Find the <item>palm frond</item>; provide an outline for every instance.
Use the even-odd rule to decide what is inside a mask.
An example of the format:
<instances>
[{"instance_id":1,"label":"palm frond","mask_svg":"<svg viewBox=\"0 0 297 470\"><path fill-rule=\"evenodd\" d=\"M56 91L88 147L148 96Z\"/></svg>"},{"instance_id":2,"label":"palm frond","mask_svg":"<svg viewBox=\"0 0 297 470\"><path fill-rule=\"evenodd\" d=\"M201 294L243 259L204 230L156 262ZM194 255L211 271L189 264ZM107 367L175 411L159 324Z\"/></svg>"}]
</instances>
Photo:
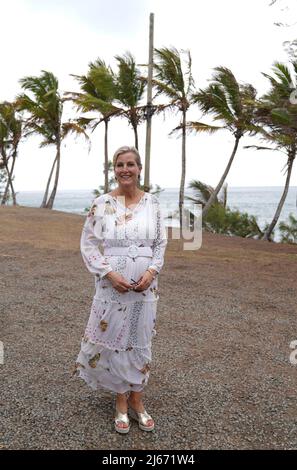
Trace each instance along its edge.
<instances>
[{"instance_id":1,"label":"palm frond","mask_svg":"<svg viewBox=\"0 0 297 470\"><path fill-rule=\"evenodd\" d=\"M187 122L187 127L188 127L192 130L198 133L202 132L206 132L211 134L216 132L219 130L224 129L224 127L220 126L215 126L207 124L201 122L189 121L191 122Z\"/></svg>"},{"instance_id":2,"label":"palm frond","mask_svg":"<svg viewBox=\"0 0 297 470\"><path fill-rule=\"evenodd\" d=\"M213 83L217 84L219 87L223 88L225 94L226 100L236 116L240 116L242 112L242 106L240 96L240 90L239 85L236 79L231 70L226 67L220 66L215 68L215 73L213 77Z\"/></svg>"},{"instance_id":3,"label":"palm frond","mask_svg":"<svg viewBox=\"0 0 297 470\"><path fill-rule=\"evenodd\" d=\"M227 101L227 98L225 94L223 89L217 84L210 84L205 90L201 89L197 92L192 95L193 102L197 103L201 109L204 114L209 114L213 115L215 120L219 120L224 121L229 124L234 124L235 117Z\"/></svg>"},{"instance_id":4,"label":"palm frond","mask_svg":"<svg viewBox=\"0 0 297 470\"><path fill-rule=\"evenodd\" d=\"M280 81L285 87L290 88L294 87L294 83L292 81L292 77L290 72L288 68L285 64L278 62L274 62L273 66L272 68L275 74L279 79Z\"/></svg>"},{"instance_id":5,"label":"palm frond","mask_svg":"<svg viewBox=\"0 0 297 470\"><path fill-rule=\"evenodd\" d=\"M155 49L154 54L155 56L154 67L156 79L173 89L175 89L179 96L181 98L185 96L185 86L183 73L181 63L181 59L178 50L174 47L169 48L165 47L160 49Z\"/></svg>"},{"instance_id":6,"label":"palm frond","mask_svg":"<svg viewBox=\"0 0 297 470\"><path fill-rule=\"evenodd\" d=\"M75 134L76 135L83 135L87 141L88 139L89 141L89 137L88 135L85 131L85 129L76 122L70 122L70 121L62 124L62 138L64 138L71 133Z\"/></svg>"},{"instance_id":7,"label":"palm frond","mask_svg":"<svg viewBox=\"0 0 297 470\"><path fill-rule=\"evenodd\" d=\"M242 147L245 149L249 149L262 150L267 150L274 151L277 149L264 146L252 145L247 145Z\"/></svg>"},{"instance_id":8,"label":"palm frond","mask_svg":"<svg viewBox=\"0 0 297 470\"><path fill-rule=\"evenodd\" d=\"M129 108L137 107L144 95L145 83L138 78L141 76L140 70L137 68L135 60L133 56L130 52L126 52L123 56L116 55L115 58L118 64L118 72L116 75L116 100L120 103Z\"/></svg>"},{"instance_id":9,"label":"palm frond","mask_svg":"<svg viewBox=\"0 0 297 470\"><path fill-rule=\"evenodd\" d=\"M152 78L152 83L155 87L157 89L157 93L155 97L159 96L159 95L163 94L173 101L177 102L178 100L179 102L180 98L175 89L167 84L161 81L154 78L153 80Z\"/></svg>"},{"instance_id":10,"label":"palm frond","mask_svg":"<svg viewBox=\"0 0 297 470\"><path fill-rule=\"evenodd\" d=\"M195 192L195 199L204 205L208 200L213 193L214 192L214 188L198 180L191 180L188 186L189 188L194 190ZM218 199L216 197L215 203L218 203Z\"/></svg>"}]
</instances>

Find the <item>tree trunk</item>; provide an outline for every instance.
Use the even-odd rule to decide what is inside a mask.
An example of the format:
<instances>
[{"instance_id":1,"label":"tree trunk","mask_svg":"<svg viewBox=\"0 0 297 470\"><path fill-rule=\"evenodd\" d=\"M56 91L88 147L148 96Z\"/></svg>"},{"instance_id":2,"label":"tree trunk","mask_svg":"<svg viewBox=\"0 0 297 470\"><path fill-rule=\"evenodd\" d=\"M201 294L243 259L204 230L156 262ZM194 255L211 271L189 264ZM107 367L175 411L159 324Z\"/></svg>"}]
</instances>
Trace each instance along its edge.
<instances>
[{"instance_id":1,"label":"tree trunk","mask_svg":"<svg viewBox=\"0 0 297 470\"><path fill-rule=\"evenodd\" d=\"M183 110L182 125L182 164L181 179L180 183L179 202L179 208L180 230L180 236L182 239L182 218L184 202L184 190L185 184L186 162L186 112L187 111Z\"/></svg>"},{"instance_id":2,"label":"tree trunk","mask_svg":"<svg viewBox=\"0 0 297 470\"><path fill-rule=\"evenodd\" d=\"M291 175L292 170L294 161L296 155L296 151L289 153L287 164L288 165L287 176L283 193L272 221L262 238L262 239L267 241L271 241L271 235L274 228L278 220L283 207L284 203L286 199L289 187Z\"/></svg>"},{"instance_id":3,"label":"tree trunk","mask_svg":"<svg viewBox=\"0 0 297 470\"><path fill-rule=\"evenodd\" d=\"M48 196L49 188L53 173L55 165L57 161L57 154L56 156L52 166L49 177L48 179L46 188L40 208L44 208L46 207L46 203Z\"/></svg>"},{"instance_id":4,"label":"tree trunk","mask_svg":"<svg viewBox=\"0 0 297 470\"><path fill-rule=\"evenodd\" d=\"M133 125L134 136L135 140L135 147L138 151L138 138L137 125L135 125L137 124Z\"/></svg>"},{"instance_id":5,"label":"tree trunk","mask_svg":"<svg viewBox=\"0 0 297 470\"><path fill-rule=\"evenodd\" d=\"M234 147L232 153L225 170L217 186L214 191L209 198L203 209L202 213L202 217L205 217L213 203L216 199L219 192L222 187L227 176L238 148L239 141L242 136L242 134L240 134L236 136Z\"/></svg>"},{"instance_id":6,"label":"tree trunk","mask_svg":"<svg viewBox=\"0 0 297 470\"><path fill-rule=\"evenodd\" d=\"M1 205L5 205L7 201L8 197L8 193L9 187L10 186L12 190L12 194L14 206L15 204L15 195L12 180L12 173L14 164L14 162L13 162L11 171L10 169L9 171L8 161L6 157L6 155L4 155L3 158L4 167L5 167L7 174L8 179L7 180L6 186L1 203Z\"/></svg>"},{"instance_id":7,"label":"tree trunk","mask_svg":"<svg viewBox=\"0 0 297 470\"><path fill-rule=\"evenodd\" d=\"M16 198L15 189L14 191L13 182L13 175L14 169L17 153L17 148L15 148L13 153L12 160L12 166L10 171L11 183L10 185L11 187L12 196L13 200L13 204L14 206L17 205Z\"/></svg>"},{"instance_id":8,"label":"tree trunk","mask_svg":"<svg viewBox=\"0 0 297 470\"><path fill-rule=\"evenodd\" d=\"M4 161L4 166L6 170L7 176L7 180L5 188L1 202L1 205L5 205L7 201L8 197L9 188L10 184L9 184L10 182L8 174L9 173L7 164L6 163L6 158Z\"/></svg>"},{"instance_id":9,"label":"tree trunk","mask_svg":"<svg viewBox=\"0 0 297 470\"><path fill-rule=\"evenodd\" d=\"M154 37L154 13L150 13L149 30L149 53L148 66L147 89L147 95L146 118L146 134L145 157L144 185L143 190L149 193L150 187L150 164L151 142L152 118L152 88L153 66L153 55L154 47L153 43Z\"/></svg>"},{"instance_id":10,"label":"tree trunk","mask_svg":"<svg viewBox=\"0 0 297 470\"><path fill-rule=\"evenodd\" d=\"M107 193L109 190L109 177L108 154L108 124L109 118L108 118L104 120L105 124L105 130L104 149L104 178L105 176L104 181L105 181L104 186L104 193Z\"/></svg>"},{"instance_id":11,"label":"tree trunk","mask_svg":"<svg viewBox=\"0 0 297 470\"><path fill-rule=\"evenodd\" d=\"M45 207L47 209L52 209L53 207L54 202L57 190L58 182L59 178L60 162L60 146L61 148L60 136L57 140L57 154L56 158L57 160L57 164L55 178L54 185L51 194Z\"/></svg>"}]
</instances>

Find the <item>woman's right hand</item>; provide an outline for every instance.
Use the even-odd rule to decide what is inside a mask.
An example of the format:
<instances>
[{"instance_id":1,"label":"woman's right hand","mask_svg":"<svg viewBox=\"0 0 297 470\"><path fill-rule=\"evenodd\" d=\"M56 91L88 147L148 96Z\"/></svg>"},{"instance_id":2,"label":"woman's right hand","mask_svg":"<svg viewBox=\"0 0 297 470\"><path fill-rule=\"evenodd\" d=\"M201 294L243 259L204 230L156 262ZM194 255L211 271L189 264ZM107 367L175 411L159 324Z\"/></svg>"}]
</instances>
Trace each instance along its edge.
<instances>
[{"instance_id":1,"label":"woman's right hand","mask_svg":"<svg viewBox=\"0 0 297 470\"><path fill-rule=\"evenodd\" d=\"M128 292L133 286L127 282L125 278L120 274L114 271L110 271L105 277L111 281L112 285L117 291L121 293Z\"/></svg>"}]
</instances>

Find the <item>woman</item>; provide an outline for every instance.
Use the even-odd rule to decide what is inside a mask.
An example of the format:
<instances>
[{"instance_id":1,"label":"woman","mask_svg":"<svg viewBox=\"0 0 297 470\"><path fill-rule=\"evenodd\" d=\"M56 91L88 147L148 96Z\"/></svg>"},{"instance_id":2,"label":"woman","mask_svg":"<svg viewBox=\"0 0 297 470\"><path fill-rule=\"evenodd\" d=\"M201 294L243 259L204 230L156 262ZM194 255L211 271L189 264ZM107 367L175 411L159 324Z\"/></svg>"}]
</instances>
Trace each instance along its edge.
<instances>
[{"instance_id":1,"label":"woman","mask_svg":"<svg viewBox=\"0 0 297 470\"><path fill-rule=\"evenodd\" d=\"M88 270L95 275L95 291L89 319L82 342L76 365L79 376L94 389L101 388L109 390L116 395L115 430L121 433L127 433L130 428L129 414L138 421L140 429L151 432L154 428L154 421L145 409L142 400L143 389L148 382L151 359L151 340L156 333L155 326L158 295L158 283L157 276L163 265L167 240L164 222L157 196L139 190L140 173L142 168L139 152L133 147L124 146L118 149L114 155L113 162L115 175L118 185L116 189L100 196L94 200L84 225L81 240L81 254Z\"/></svg>"}]
</instances>

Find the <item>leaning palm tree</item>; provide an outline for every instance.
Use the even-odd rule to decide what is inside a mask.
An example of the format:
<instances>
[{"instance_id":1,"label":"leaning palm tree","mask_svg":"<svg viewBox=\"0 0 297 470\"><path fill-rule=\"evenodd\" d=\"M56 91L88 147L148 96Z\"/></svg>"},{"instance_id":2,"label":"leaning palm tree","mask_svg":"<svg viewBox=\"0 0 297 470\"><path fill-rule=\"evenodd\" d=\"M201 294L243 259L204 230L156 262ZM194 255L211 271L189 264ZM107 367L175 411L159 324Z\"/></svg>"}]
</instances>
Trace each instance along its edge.
<instances>
[{"instance_id":1,"label":"leaning palm tree","mask_svg":"<svg viewBox=\"0 0 297 470\"><path fill-rule=\"evenodd\" d=\"M228 68L220 66L215 68L215 72L213 76L211 84L203 90L202 89L192 95L193 102L197 103L203 112L203 113L212 115L215 121L219 121L220 126L209 125L199 122L192 122L188 123L189 129L198 132L208 132L212 133L222 129L226 129L232 133L235 139L234 146L226 167L216 187L210 196L203 209L202 216L205 217L211 206L215 201L226 179L239 146L240 139L247 133L254 134L260 131L255 123L254 116L254 102L256 95L256 90L251 84L239 84L232 72Z\"/></svg>"},{"instance_id":2,"label":"leaning palm tree","mask_svg":"<svg viewBox=\"0 0 297 470\"><path fill-rule=\"evenodd\" d=\"M115 75L111 68L99 57L96 61L89 63L89 69L87 75L80 76L72 74L79 83L81 88L81 92L69 92L65 95L73 101L79 111L86 113L92 112L92 117L81 117L77 119L78 124L85 128L89 126L93 132L102 121L105 125L104 148L104 192L109 192L109 178L108 173L109 169L108 150L108 125L111 118L121 114L122 110L113 104L117 94L116 81Z\"/></svg>"},{"instance_id":3,"label":"leaning palm tree","mask_svg":"<svg viewBox=\"0 0 297 470\"><path fill-rule=\"evenodd\" d=\"M263 233L258 224L255 216L240 212L238 209L230 209L227 205L227 184L224 184L221 195L217 195L206 217L204 217L202 222L204 230L216 233L223 233L229 235L235 235L247 238L261 238ZM186 196L186 198L197 204L205 205L214 192L214 188L198 180L193 180L189 183L189 187L194 191L193 197Z\"/></svg>"},{"instance_id":4,"label":"leaning palm tree","mask_svg":"<svg viewBox=\"0 0 297 470\"><path fill-rule=\"evenodd\" d=\"M187 112L191 104L191 99L194 89L194 81L191 68L192 63L190 51L178 51L175 47L167 48L166 47L159 49L155 49L154 72L153 84L157 91L157 96L161 94L165 95L169 100L168 109L178 109L181 113L181 123L171 132L174 133L181 130L182 134L182 147L181 158L182 162L179 198L179 208L180 230L182 230L182 214L184 203L184 196L186 165L186 122ZM185 61L183 58L183 52L185 55Z\"/></svg>"},{"instance_id":5,"label":"leaning palm tree","mask_svg":"<svg viewBox=\"0 0 297 470\"><path fill-rule=\"evenodd\" d=\"M118 64L118 68L116 80L116 103L121 107L122 112L118 114L126 118L133 129L134 134L135 146L138 150L139 147L138 130L139 124L144 121L145 117L146 105L141 105L141 102L144 96L145 84L143 80L141 80L141 73L136 64L134 57L130 52L126 52L123 56L114 56Z\"/></svg>"},{"instance_id":6,"label":"leaning palm tree","mask_svg":"<svg viewBox=\"0 0 297 470\"><path fill-rule=\"evenodd\" d=\"M42 141L39 147L44 147L52 145L56 147L56 155L48 179L41 207L45 208L52 209L56 195L59 177L61 154L61 144L64 138L71 132L79 134L83 134L87 137L83 129L73 122L69 121L64 123L62 122L63 104L64 100L60 95L58 88L58 80L51 72L43 71L39 77L32 76L23 77L20 81L22 88L30 94L24 93L19 95L17 101L19 109L24 111L28 114L25 123L26 135L36 134L42 137ZM55 167L56 167L54 182L52 191L49 197L48 196L51 181Z\"/></svg>"},{"instance_id":7,"label":"leaning palm tree","mask_svg":"<svg viewBox=\"0 0 297 470\"><path fill-rule=\"evenodd\" d=\"M0 105L0 151L1 165L6 171L6 185L2 196L1 205L6 204L9 196L9 188L10 188L13 201L13 205L17 205L16 196L13 184L14 175L13 177L15 164L18 152L18 149L20 141L23 136L23 127L21 117L18 115L15 103L3 102Z\"/></svg>"},{"instance_id":8,"label":"leaning palm tree","mask_svg":"<svg viewBox=\"0 0 297 470\"><path fill-rule=\"evenodd\" d=\"M202 182L194 179L189 182L188 188L194 190L194 197L189 196L185 196L185 199L189 200L197 204L201 204L204 208L211 195L215 192L213 187ZM214 201L214 204L218 204L225 208L226 208L227 204L227 189L228 185L225 183L222 189L222 194L217 194Z\"/></svg>"},{"instance_id":9,"label":"leaning palm tree","mask_svg":"<svg viewBox=\"0 0 297 470\"><path fill-rule=\"evenodd\" d=\"M269 81L271 86L270 90L257 103L257 120L262 127L263 125L262 139L271 144L271 147L257 146L249 146L246 148L254 148L258 150L271 150L285 153L287 159L285 172L287 173L284 189L272 221L266 229L263 238L265 240L271 241L271 236L279 218L288 193L293 166L295 160L297 148L297 109L296 98L293 96L296 91L297 79L297 61L291 61L292 72L285 64L277 62L274 63L272 68L274 76L264 73L263 74Z\"/></svg>"}]
</instances>

